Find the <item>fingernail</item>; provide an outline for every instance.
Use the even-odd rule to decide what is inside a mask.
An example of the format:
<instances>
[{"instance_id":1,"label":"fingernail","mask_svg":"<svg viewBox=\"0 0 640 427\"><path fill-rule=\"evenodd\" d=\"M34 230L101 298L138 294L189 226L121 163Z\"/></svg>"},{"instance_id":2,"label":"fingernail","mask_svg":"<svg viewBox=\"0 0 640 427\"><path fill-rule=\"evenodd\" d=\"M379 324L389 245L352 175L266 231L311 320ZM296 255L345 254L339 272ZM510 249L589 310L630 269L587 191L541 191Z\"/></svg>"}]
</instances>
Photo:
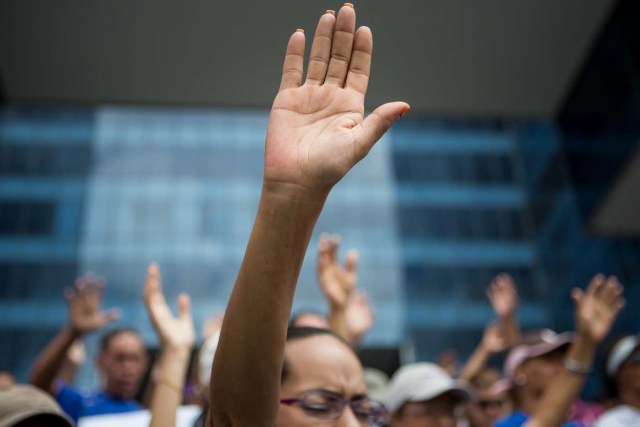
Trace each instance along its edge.
<instances>
[{"instance_id":1,"label":"fingernail","mask_svg":"<svg viewBox=\"0 0 640 427\"><path fill-rule=\"evenodd\" d=\"M335 15L336 12L333 10L326 10L325 13L328 14Z\"/></svg>"},{"instance_id":2,"label":"fingernail","mask_svg":"<svg viewBox=\"0 0 640 427\"><path fill-rule=\"evenodd\" d=\"M304 29L299 28L295 30L297 31L295 32L299 32L304 34Z\"/></svg>"},{"instance_id":3,"label":"fingernail","mask_svg":"<svg viewBox=\"0 0 640 427\"><path fill-rule=\"evenodd\" d=\"M343 6L354 8L354 5L351 3L345 3Z\"/></svg>"},{"instance_id":4,"label":"fingernail","mask_svg":"<svg viewBox=\"0 0 640 427\"><path fill-rule=\"evenodd\" d=\"M401 111L403 112L401 112L399 117L403 117L404 116L410 111L410 107L408 106L407 106Z\"/></svg>"}]
</instances>

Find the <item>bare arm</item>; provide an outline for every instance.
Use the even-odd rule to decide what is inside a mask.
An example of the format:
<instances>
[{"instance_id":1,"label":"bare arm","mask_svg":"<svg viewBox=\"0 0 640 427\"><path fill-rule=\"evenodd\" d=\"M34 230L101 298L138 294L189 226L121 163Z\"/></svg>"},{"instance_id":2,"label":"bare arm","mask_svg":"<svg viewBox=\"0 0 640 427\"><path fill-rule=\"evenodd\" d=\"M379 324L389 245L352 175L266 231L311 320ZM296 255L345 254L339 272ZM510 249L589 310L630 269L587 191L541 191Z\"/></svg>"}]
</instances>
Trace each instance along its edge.
<instances>
[{"instance_id":1,"label":"bare arm","mask_svg":"<svg viewBox=\"0 0 640 427\"><path fill-rule=\"evenodd\" d=\"M357 262L358 256L356 251L352 250L348 252L344 268L339 265L338 258L338 251L340 240L338 235L331 236L324 234L320 237L318 250L317 271L318 282L329 304L329 322L331 330L347 341L352 342L347 315L348 306L357 281Z\"/></svg>"},{"instance_id":2,"label":"bare arm","mask_svg":"<svg viewBox=\"0 0 640 427\"><path fill-rule=\"evenodd\" d=\"M81 339L77 339L71 346L67 352L62 366L57 376L64 384L73 384L78 368L85 362L86 354L84 344Z\"/></svg>"},{"instance_id":3,"label":"bare arm","mask_svg":"<svg viewBox=\"0 0 640 427\"><path fill-rule=\"evenodd\" d=\"M471 382L476 375L486 366L491 356L505 350L507 346L501 330L497 324L491 324L486 327L482 340L464 366L460 375L460 379L467 382Z\"/></svg>"},{"instance_id":4,"label":"bare arm","mask_svg":"<svg viewBox=\"0 0 640 427\"><path fill-rule=\"evenodd\" d=\"M330 14L322 15L310 55L318 60L309 63L306 82L302 84L305 36L302 32L294 32L288 43L281 84L272 109L266 138L264 179L261 198L253 229L227 309L213 366L210 397L213 404L207 423L217 426L273 426L278 411L280 382L287 326L299 271L315 224L331 189L372 147L397 118L408 110L408 105L400 102L382 105L364 120L364 96L368 82L372 41L371 31L364 27L355 32L355 10L344 6L336 17Z\"/></svg>"},{"instance_id":5,"label":"bare arm","mask_svg":"<svg viewBox=\"0 0 640 427\"><path fill-rule=\"evenodd\" d=\"M495 277L487 290L487 294L499 323L499 327L508 347L512 347L518 343L520 339L520 327L518 323L516 314L518 305L518 295L516 285L512 277L508 274L502 273Z\"/></svg>"},{"instance_id":6,"label":"bare arm","mask_svg":"<svg viewBox=\"0 0 640 427\"><path fill-rule=\"evenodd\" d=\"M624 300L622 296L623 289L614 276L607 279L601 275L597 275L592 280L586 292L578 289L574 289L572 296L576 304L576 336L566 356L567 365L574 365L585 371L591 368L595 354L597 345L605 338L618 314L624 305ZM584 384L586 374L565 368L548 387L530 420L526 423L526 427L559 427L564 421L571 406L581 391Z\"/></svg>"},{"instance_id":7,"label":"bare arm","mask_svg":"<svg viewBox=\"0 0 640 427\"><path fill-rule=\"evenodd\" d=\"M75 341L86 333L100 329L113 320L119 318L117 310L101 311L102 296L104 291L104 282L90 274L77 279L74 287L65 290L65 298L67 299L69 315L69 322L37 357L32 367L29 379L31 384L54 395L58 393L54 382L65 361L67 353Z\"/></svg>"},{"instance_id":8,"label":"bare arm","mask_svg":"<svg viewBox=\"0 0 640 427\"><path fill-rule=\"evenodd\" d=\"M173 316L162 293L159 269L156 264L152 264L148 270L144 293L145 306L161 343L161 354L154 372L155 385L150 404L151 418L150 427L173 427L176 423L176 413L182 401L185 377L191 351L195 341L195 332L190 311L190 301L188 296L183 294L178 297L178 317Z\"/></svg>"}]
</instances>

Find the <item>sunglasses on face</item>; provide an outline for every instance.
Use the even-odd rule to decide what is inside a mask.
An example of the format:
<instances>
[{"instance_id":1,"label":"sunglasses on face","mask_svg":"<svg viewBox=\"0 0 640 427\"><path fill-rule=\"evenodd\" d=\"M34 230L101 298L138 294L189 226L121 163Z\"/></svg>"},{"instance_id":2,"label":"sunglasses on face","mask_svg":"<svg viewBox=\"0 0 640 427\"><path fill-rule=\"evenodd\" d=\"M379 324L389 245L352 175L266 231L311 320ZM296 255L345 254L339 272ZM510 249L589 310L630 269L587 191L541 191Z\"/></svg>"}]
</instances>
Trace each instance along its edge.
<instances>
[{"instance_id":1,"label":"sunglasses on face","mask_svg":"<svg viewBox=\"0 0 640 427\"><path fill-rule=\"evenodd\" d=\"M336 394L324 391L312 391L304 394L297 398L280 399L280 403L288 406L298 404L305 413L312 417L325 420L332 420L341 417L348 404L357 418L366 426L377 426L388 422L388 413L384 405L380 402L372 400L367 397L357 397L350 400L347 400Z\"/></svg>"},{"instance_id":2,"label":"sunglasses on face","mask_svg":"<svg viewBox=\"0 0 640 427\"><path fill-rule=\"evenodd\" d=\"M485 400L480 400L476 401L476 405L480 407L481 409L486 410L492 408L502 408L504 401L497 399L487 399Z\"/></svg>"}]
</instances>

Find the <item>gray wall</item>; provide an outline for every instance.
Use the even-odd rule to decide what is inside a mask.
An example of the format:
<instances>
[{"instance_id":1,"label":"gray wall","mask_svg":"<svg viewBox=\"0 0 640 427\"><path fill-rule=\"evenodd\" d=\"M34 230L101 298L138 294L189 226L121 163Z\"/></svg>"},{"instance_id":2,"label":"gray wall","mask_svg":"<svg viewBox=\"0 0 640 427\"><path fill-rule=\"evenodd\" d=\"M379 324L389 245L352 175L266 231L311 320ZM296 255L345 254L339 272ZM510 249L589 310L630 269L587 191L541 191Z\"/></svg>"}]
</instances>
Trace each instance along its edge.
<instances>
[{"instance_id":1,"label":"gray wall","mask_svg":"<svg viewBox=\"0 0 640 427\"><path fill-rule=\"evenodd\" d=\"M328 7L338 8L341 2L280 0L251 2L187 0L178 2L165 0L92 1L65 0L46 1L6 0L0 2L0 70L10 102L146 103L268 107L277 88L282 57L287 38L296 27L304 27L309 37L313 34L316 19ZM356 3L360 23L374 29L375 47L373 77L368 106L395 99L406 99L416 110L432 114L498 117L553 117L607 15L614 0L420 0L369 0Z\"/></svg>"}]
</instances>

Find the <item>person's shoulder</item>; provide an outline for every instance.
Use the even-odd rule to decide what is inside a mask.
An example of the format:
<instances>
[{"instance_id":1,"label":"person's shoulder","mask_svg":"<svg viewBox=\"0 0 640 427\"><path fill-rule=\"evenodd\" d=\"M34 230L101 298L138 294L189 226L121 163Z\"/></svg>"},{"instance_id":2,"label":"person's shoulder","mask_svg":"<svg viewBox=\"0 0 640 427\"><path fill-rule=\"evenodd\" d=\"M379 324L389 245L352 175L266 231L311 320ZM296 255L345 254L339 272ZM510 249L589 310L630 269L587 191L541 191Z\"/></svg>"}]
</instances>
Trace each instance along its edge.
<instances>
[{"instance_id":1,"label":"person's shoulder","mask_svg":"<svg viewBox=\"0 0 640 427\"><path fill-rule=\"evenodd\" d=\"M82 395L82 416L93 416L98 415L123 413L137 411L143 409L142 405L135 401L131 400L125 400L117 399L101 391L92 391Z\"/></svg>"},{"instance_id":2,"label":"person's shoulder","mask_svg":"<svg viewBox=\"0 0 640 427\"><path fill-rule=\"evenodd\" d=\"M519 427L525 424L528 419L527 415L521 412L513 412L505 418L497 422L494 427Z\"/></svg>"}]
</instances>

